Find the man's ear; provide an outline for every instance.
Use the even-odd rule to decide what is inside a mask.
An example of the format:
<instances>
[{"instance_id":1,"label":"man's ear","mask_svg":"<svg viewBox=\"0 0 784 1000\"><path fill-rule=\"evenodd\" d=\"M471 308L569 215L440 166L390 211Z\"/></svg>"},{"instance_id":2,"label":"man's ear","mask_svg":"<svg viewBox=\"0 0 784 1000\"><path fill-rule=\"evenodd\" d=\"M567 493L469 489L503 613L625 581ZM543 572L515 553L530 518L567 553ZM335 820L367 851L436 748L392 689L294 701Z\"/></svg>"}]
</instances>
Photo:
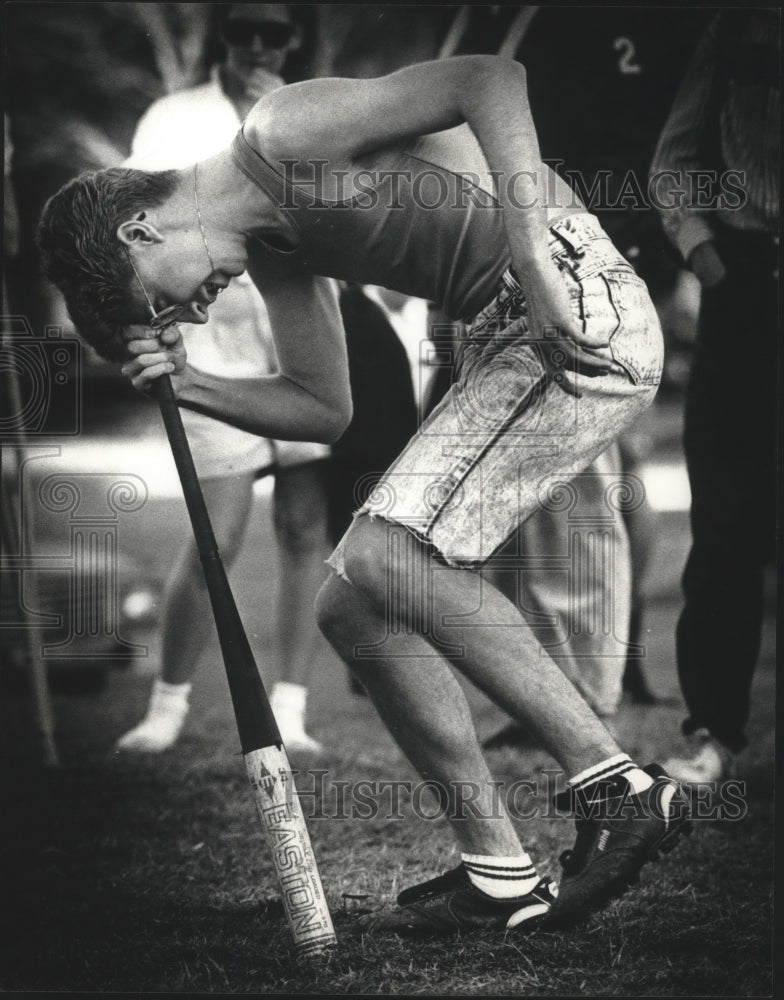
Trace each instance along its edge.
<instances>
[{"instance_id":1,"label":"man's ear","mask_svg":"<svg viewBox=\"0 0 784 1000\"><path fill-rule=\"evenodd\" d=\"M164 243L164 238L156 227L148 220L145 212L141 211L135 216L120 223L117 230L117 238L127 246L138 246L142 244Z\"/></svg>"}]
</instances>

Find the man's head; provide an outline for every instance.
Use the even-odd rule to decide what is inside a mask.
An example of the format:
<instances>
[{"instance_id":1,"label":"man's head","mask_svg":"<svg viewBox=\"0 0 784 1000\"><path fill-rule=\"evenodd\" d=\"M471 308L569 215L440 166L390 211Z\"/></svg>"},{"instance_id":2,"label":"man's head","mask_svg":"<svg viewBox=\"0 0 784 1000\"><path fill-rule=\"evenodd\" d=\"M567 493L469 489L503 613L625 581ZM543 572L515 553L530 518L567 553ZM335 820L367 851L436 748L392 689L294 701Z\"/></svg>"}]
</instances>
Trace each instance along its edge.
<instances>
[{"instance_id":1,"label":"man's head","mask_svg":"<svg viewBox=\"0 0 784 1000\"><path fill-rule=\"evenodd\" d=\"M232 4L221 8L219 19L220 36L226 47L225 71L232 77L236 83L246 89L253 86L255 77L261 74L279 75L289 53L298 48L301 42L300 31L293 21L287 5L277 4Z\"/></svg>"},{"instance_id":2,"label":"man's head","mask_svg":"<svg viewBox=\"0 0 784 1000\"><path fill-rule=\"evenodd\" d=\"M213 229L213 259L194 209L195 175L173 171L154 173L124 168L84 173L68 183L46 203L37 234L45 272L63 294L70 314L81 336L109 361L123 359L125 326L150 323L151 315L179 304L183 323L205 323L208 318L208 307L230 280L244 270L246 260L243 239Z\"/></svg>"},{"instance_id":3,"label":"man's head","mask_svg":"<svg viewBox=\"0 0 784 1000\"><path fill-rule=\"evenodd\" d=\"M122 327L131 323L142 323L149 319L149 312L142 293L134 281L134 274L126 249L117 234L119 225L150 207L163 204L177 188L176 171L153 173L122 168L86 172L73 179L49 199L44 208L38 230L38 242L46 275L62 292L70 315L79 333L102 357L118 361L122 356Z\"/></svg>"}]
</instances>

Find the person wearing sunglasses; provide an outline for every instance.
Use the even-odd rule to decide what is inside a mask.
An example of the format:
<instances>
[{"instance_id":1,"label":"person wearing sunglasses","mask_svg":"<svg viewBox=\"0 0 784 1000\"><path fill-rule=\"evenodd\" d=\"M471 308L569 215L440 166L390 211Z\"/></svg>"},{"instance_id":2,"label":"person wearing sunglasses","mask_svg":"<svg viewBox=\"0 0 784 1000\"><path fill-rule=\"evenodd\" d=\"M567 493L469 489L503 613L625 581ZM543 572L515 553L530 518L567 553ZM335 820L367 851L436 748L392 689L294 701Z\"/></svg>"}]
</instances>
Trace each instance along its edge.
<instances>
[{"instance_id":1,"label":"person wearing sunglasses","mask_svg":"<svg viewBox=\"0 0 784 1000\"><path fill-rule=\"evenodd\" d=\"M170 174L102 171L72 179L45 207L39 234L49 276L62 289L77 329L106 355L122 360L131 383L144 391L159 374L172 373L180 404L269 436L334 442L352 417L347 356L332 278L380 286L438 303L448 318L465 320L454 385L381 479L328 561L333 572L319 594L317 612L323 633L361 680L389 730L422 776L435 786L461 853L461 864L442 876L403 891L396 907L369 916L367 930L419 934L568 926L624 891L661 849L669 850L690 827L688 801L679 786L654 764L643 768L630 759L535 638L517 608L481 575L493 554L540 505L569 502L568 483L652 402L661 375L663 349L658 319L644 284L575 195L541 160L522 65L496 56L464 56L413 65L378 79L316 79L276 90L257 103L229 148L213 157ZM564 853L561 887L539 874L502 804L476 736L468 703L453 670L476 685L530 731L562 767L568 781L556 804L578 820L575 849ZM239 382L229 398L190 366L175 326L154 335L127 251L156 310L185 303L189 319L204 322L217 289L245 268L265 298L280 368L273 374Z\"/></svg>"},{"instance_id":2,"label":"person wearing sunglasses","mask_svg":"<svg viewBox=\"0 0 784 1000\"><path fill-rule=\"evenodd\" d=\"M284 71L287 57L301 46L301 28L293 21L288 6L279 4L248 3L220 6L218 16L219 37L225 48L225 57L218 71L223 94L234 104L240 119L244 119L253 106L270 88L270 77L279 80Z\"/></svg>"},{"instance_id":3,"label":"person wearing sunglasses","mask_svg":"<svg viewBox=\"0 0 784 1000\"><path fill-rule=\"evenodd\" d=\"M274 481L272 511L277 547L279 580L275 658L277 679L270 689L271 703L288 750L297 758L324 750L306 729L308 681L321 642L312 608L325 574L323 562L328 553L326 484L330 447L317 442L278 441L248 433L201 414L184 411L183 420L223 560L230 566L242 547L252 506L254 478L270 474ZM284 85L281 73L288 53L297 42L297 32L284 5L242 4L221 8L221 37L225 46L225 59L213 68L209 82L161 98L148 109L138 124L126 166L156 170L185 166L220 149L232 139L248 109L264 94ZM167 579L162 617L161 673L154 681L144 718L117 740L117 751L159 753L176 743L187 718L194 674L211 633L211 618L195 543L189 533ZM222 288L205 325L189 326L186 305L178 302L156 310L128 251L128 262L149 309L149 329L162 334L179 322L191 363L223 379L227 393L232 391L233 377L268 374L276 367L267 308L248 275L238 276L228 287L217 281L211 294Z\"/></svg>"}]
</instances>

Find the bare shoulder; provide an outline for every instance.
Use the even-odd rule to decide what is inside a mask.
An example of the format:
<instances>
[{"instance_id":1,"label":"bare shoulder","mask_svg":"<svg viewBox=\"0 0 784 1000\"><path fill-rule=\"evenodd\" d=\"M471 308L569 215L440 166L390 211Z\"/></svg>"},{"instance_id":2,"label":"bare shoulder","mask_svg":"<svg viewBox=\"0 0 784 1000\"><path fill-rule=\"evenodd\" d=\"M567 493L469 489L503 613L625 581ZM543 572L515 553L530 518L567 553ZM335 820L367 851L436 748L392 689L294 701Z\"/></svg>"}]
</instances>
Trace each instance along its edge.
<instances>
[{"instance_id":1,"label":"bare shoulder","mask_svg":"<svg viewBox=\"0 0 784 1000\"><path fill-rule=\"evenodd\" d=\"M245 138L266 160L277 161L293 157L299 158L321 156L332 158L346 153L348 146L340 140L329 120L330 108L339 94L345 94L347 90L356 89L362 82L328 78L305 81L280 88L260 100L249 113L244 126Z\"/></svg>"}]
</instances>

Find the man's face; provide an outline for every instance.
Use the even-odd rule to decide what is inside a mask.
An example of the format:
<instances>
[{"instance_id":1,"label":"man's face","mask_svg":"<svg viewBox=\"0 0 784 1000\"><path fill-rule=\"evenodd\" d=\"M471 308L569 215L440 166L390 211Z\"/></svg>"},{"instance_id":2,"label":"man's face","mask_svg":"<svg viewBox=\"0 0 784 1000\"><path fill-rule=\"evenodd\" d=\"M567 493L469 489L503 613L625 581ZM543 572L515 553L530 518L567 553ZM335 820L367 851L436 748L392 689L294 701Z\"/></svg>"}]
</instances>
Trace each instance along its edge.
<instances>
[{"instance_id":1,"label":"man's face","mask_svg":"<svg viewBox=\"0 0 784 1000\"><path fill-rule=\"evenodd\" d=\"M144 294L149 298L153 310L157 313L171 306L180 305L186 306L178 321L185 323L207 323L208 309L232 278L242 273L245 267L245 260L238 254L217 254L215 261L215 270L212 269L199 234L185 231L168 233L164 242L146 245L141 251L137 248L130 249L135 270L134 280L140 285L138 291L144 301L143 311L150 315ZM134 295L135 300L140 301L138 295Z\"/></svg>"},{"instance_id":2,"label":"man's face","mask_svg":"<svg viewBox=\"0 0 784 1000\"><path fill-rule=\"evenodd\" d=\"M225 67L227 71L246 88L253 86L255 76L264 73L279 74L290 51L299 45L299 37L285 5L265 4L235 4L229 9L222 33L227 52Z\"/></svg>"}]
</instances>

